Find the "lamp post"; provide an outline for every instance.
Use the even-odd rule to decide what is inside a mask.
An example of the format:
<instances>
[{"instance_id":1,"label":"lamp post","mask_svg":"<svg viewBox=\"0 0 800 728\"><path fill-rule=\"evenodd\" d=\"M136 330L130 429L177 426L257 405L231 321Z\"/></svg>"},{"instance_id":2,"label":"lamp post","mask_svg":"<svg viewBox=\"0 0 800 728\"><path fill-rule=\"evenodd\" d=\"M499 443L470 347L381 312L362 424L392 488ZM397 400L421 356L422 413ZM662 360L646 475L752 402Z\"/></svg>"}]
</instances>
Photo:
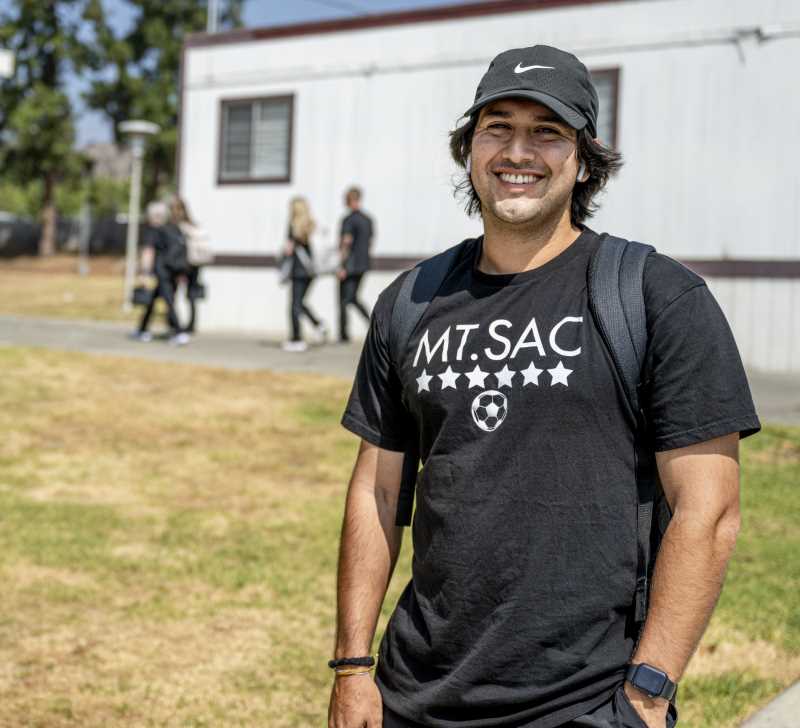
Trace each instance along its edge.
<instances>
[{"instance_id":1,"label":"lamp post","mask_svg":"<svg viewBox=\"0 0 800 728\"><path fill-rule=\"evenodd\" d=\"M208 0L207 11L207 33L212 34L216 33L218 29L219 9L217 0Z\"/></svg>"},{"instance_id":2,"label":"lamp post","mask_svg":"<svg viewBox=\"0 0 800 728\"><path fill-rule=\"evenodd\" d=\"M84 170L86 182L86 186L79 213L79 227L80 231L79 244L79 255L78 270L80 276L86 276L90 273L89 260L89 252L92 222L92 200L94 189L94 160L87 158L84 161Z\"/></svg>"},{"instance_id":3,"label":"lamp post","mask_svg":"<svg viewBox=\"0 0 800 728\"><path fill-rule=\"evenodd\" d=\"M11 51L0 49L0 79L11 77L14 73L14 55Z\"/></svg>"},{"instance_id":4,"label":"lamp post","mask_svg":"<svg viewBox=\"0 0 800 728\"><path fill-rule=\"evenodd\" d=\"M123 300L123 311L130 311L132 306L131 299L135 275L138 235L141 188L142 162L146 137L157 133L161 129L158 125L150 122L139 120L131 120L120 123L119 132L129 135L132 158L129 205L126 244L126 258Z\"/></svg>"}]
</instances>

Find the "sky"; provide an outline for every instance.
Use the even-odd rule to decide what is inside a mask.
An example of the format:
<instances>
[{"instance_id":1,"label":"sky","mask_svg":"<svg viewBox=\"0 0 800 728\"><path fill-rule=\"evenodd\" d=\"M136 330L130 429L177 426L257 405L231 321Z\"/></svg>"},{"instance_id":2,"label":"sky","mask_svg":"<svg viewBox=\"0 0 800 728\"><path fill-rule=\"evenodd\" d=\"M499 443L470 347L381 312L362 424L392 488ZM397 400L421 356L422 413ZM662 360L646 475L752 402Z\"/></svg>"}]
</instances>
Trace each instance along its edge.
<instances>
[{"instance_id":1,"label":"sky","mask_svg":"<svg viewBox=\"0 0 800 728\"><path fill-rule=\"evenodd\" d=\"M244 0L243 17L245 27L256 27L349 17L447 5L475 3L480 0ZM110 125L101 113L86 109L80 97L87 85L86 81L73 75L68 81L68 90L73 100L78 118L77 143L80 148L88 143L110 141L112 137ZM115 32L124 33L132 21L133 15L125 0L102 0ZM13 0L0 0L0 12L7 10ZM226 0L218 0L221 7Z\"/></svg>"}]
</instances>

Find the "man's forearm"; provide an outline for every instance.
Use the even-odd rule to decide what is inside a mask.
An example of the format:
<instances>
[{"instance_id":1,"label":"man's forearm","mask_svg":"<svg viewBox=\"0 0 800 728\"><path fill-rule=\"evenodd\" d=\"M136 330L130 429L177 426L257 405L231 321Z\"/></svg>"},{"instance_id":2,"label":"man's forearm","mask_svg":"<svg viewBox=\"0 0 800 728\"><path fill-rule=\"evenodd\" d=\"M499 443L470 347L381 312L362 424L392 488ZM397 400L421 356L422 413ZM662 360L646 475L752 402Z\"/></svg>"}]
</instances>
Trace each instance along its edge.
<instances>
[{"instance_id":1,"label":"man's forearm","mask_svg":"<svg viewBox=\"0 0 800 728\"><path fill-rule=\"evenodd\" d=\"M398 555L402 538L402 529L395 526L396 496L390 496L386 491L359 485L355 479L349 488L341 540L338 576L338 615L335 653L337 658L365 655L369 654L381 607Z\"/></svg>"},{"instance_id":2,"label":"man's forearm","mask_svg":"<svg viewBox=\"0 0 800 728\"><path fill-rule=\"evenodd\" d=\"M675 683L682 675L706 628L721 590L728 561L733 551L739 526L738 509L731 509L714 521L697 513L683 515L677 510L664 537L654 570L649 611L642 635L633 658L634 663L645 662L665 671Z\"/></svg>"}]
</instances>

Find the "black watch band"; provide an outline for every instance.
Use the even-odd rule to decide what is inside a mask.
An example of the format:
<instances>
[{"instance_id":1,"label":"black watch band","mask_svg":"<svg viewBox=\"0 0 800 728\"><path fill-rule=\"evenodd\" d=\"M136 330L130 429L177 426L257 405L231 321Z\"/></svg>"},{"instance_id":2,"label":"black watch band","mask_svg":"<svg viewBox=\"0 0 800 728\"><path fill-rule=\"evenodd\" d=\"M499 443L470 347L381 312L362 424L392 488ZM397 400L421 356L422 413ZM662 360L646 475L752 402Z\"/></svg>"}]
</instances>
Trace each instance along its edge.
<instances>
[{"instance_id":1,"label":"black watch band","mask_svg":"<svg viewBox=\"0 0 800 728\"><path fill-rule=\"evenodd\" d=\"M677 685L671 681L665 672L645 663L629 665L625 677L626 681L652 698L663 698L671 702L674 698L677 690Z\"/></svg>"}]
</instances>

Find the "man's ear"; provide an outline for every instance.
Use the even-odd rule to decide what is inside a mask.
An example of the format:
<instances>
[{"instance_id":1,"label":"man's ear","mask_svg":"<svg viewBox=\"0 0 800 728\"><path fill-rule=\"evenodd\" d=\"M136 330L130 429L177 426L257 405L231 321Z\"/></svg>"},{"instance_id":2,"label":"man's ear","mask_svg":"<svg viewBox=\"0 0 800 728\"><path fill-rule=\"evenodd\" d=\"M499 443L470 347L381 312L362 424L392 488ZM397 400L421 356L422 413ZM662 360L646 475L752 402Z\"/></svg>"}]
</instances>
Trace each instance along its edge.
<instances>
[{"instance_id":1,"label":"man's ear","mask_svg":"<svg viewBox=\"0 0 800 728\"><path fill-rule=\"evenodd\" d=\"M588 181L589 175L585 163L582 161L580 161L576 178L577 182L582 183Z\"/></svg>"}]
</instances>

